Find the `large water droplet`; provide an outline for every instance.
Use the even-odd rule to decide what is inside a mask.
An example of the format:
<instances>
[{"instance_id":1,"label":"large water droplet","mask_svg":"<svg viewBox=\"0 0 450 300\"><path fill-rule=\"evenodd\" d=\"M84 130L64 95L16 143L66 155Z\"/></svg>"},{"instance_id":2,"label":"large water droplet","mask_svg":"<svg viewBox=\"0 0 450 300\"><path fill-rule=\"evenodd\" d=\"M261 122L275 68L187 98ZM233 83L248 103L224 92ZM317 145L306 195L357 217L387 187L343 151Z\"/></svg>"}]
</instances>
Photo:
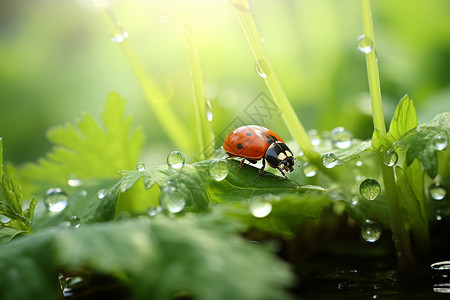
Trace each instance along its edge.
<instances>
[{"instance_id":1,"label":"large water droplet","mask_svg":"<svg viewBox=\"0 0 450 300\"><path fill-rule=\"evenodd\" d=\"M227 165L224 161L220 160L214 160L216 161L212 161L209 166L209 173L212 178L217 181L221 181L227 177L228 173L228 169Z\"/></svg>"},{"instance_id":2,"label":"large water droplet","mask_svg":"<svg viewBox=\"0 0 450 300\"><path fill-rule=\"evenodd\" d=\"M433 183L429 188L429 193L432 199L437 200L441 200L445 198L446 194L446 190L443 186Z\"/></svg>"},{"instance_id":3,"label":"large water droplet","mask_svg":"<svg viewBox=\"0 0 450 300\"><path fill-rule=\"evenodd\" d=\"M445 149L448 145L448 139L446 135L442 134L438 134L433 138L431 143L434 145L436 150L440 151Z\"/></svg>"},{"instance_id":4,"label":"large water droplet","mask_svg":"<svg viewBox=\"0 0 450 300\"><path fill-rule=\"evenodd\" d=\"M256 199L250 203L249 208L250 211L253 216L257 218L263 218L269 215L272 210L272 205L270 202L262 200L263 199Z\"/></svg>"},{"instance_id":5,"label":"large water droplet","mask_svg":"<svg viewBox=\"0 0 450 300\"><path fill-rule=\"evenodd\" d=\"M261 59L260 59L255 62L255 68L258 75L263 78L267 78L270 74L270 69L268 64L265 60Z\"/></svg>"},{"instance_id":6,"label":"large water droplet","mask_svg":"<svg viewBox=\"0 0 450 300\"><path fill-rule=\"evenodd\" d=\"M81 186L82 182L82 181L74 176L70 176L67 181L68 185L72 187L76 187Z\"/></svg>"},{"instance_id":7,"label":"large water droplet","mask_svg":"<svg viewBox=\"0 0 450 300\"><path fill-rule=\"evenodd\" d=\"M333 153L330 152L323 154L322 159L322 164L327 168L331 168L335 167L338 163L338 157Z\"/></svg>"},{"instance_id":8,"label":"large water droplet","mask_svg":"<svg viewBox=\"0 0 450 300\"><path fill-rule=\"evenodd\" d=\"M44 201L45 205L50 212L55 212L55 213L63 211L67 206L68 196L66 193L59 188L51 188L47 190L45 199Z\"/></svg>"},{"instance_id":9,"label":"large water droplet","mask_svg":"<svg viewBox=\"0 0 450 300\"><path fill-rule=\"evenodd\" d=\"M229 0L232 5L239 10L243 12L249 12L250 10L249 4L248 1L230 0Z\"/></svg>"},{"instance_id":10,"label":"large water droplet","mask_svg":"<svg viewBox=\"0 0 450 300\"><path fill-rule=\"evenodd\" d=\"M154 217L155 216L162 211L162 208L159 206L152 206L148 207L147 211L147 215L151 217Z\"/></svg>"},{"instance_id":11,"label":"large water droplet","mask_svg":"<svg viewBox=\"0 0 450 300\"><path fill-rule=\"evenodd\" d=\"M372 40L364 35L360 35L357 40L358 44L358 50L366 54L372 52L374 49L374 44Z\"/></svg>"},{"instance_id":12,"label":"large water droplet","mask_svg":"<svg viewBox=\"0 0 450 300\"><path fill-rule=\"evenodd\" d=\"M308 135L313 146L319 146L322 142L322 140L319 133L316 129L313 129L308 131Z\"/></svg>"},{"instance_id":13,"label":"large water droplet","mask_svg":"<svg viewBox=\"0 0 450 300\"><path fill-rule=\"evenodd\" d=\"M398 159L398 155L395 151L391 150L390 150L386 152L383 159L384 159L384 164L387 166L391 167L395 165L397 163Z\"/></svg>"},{"instance_id":14,"label":"large water droplet","mask_svg":"<svg viewBox=\"0 0 450 300\"><path fill-rule=\"evenodd\" d=\"M144 171L145 169L145 164L142 162L138 162L136 165L137 172L138 171Z\"/></svg>"},{"instance_id":15,"label":"large water droplet","mask_svg":"<svg viewBox=\"0 0 450 300\"><path fill-rule=\"evenodd\" d=\"M370 220L366 220L365 224L362 226L361 230L361 234L362 238L368 242L375 242L380 238L382 231L381 225L378 223L374 221Z\"/></svg>"},{"instance_id":16,"label":"large water droplet","mask_svg":"<svg viewBox=\"0 0 450 300\"><path fill-rule=\"evenodd\" d=\"M314 164L306 163L303 166L303 172L306 177L314 177L317 173L317 168Z\"/></svg>"},{"instance_id":17,"label":"large water droplet","mask_svg":"<svg viewBox=\"0 0 450 300\"><path fill-rule=\"evenodd\" d=\"M170 185L166 185L161 191L160 202L161 207L171 213L177 213L181 211L182 211L186 204L185 197L183 193L180 189Z\"/></svg>"},{"instance_id":18,"label":"large water droplet","mask_svg":"<svg viewBox=\"0 0 450 300\"><path fill-rule=\"evenodd\" d=\"M175 169L179 169L183 167L185 163L185 159L182 153L178 151L172 151L167 157L167 163L169 167Z\"/></svg>"},{"instance_id":19,"label":"large water droplet","mask_svg":"<svg viewBox=\"0 0 450 300\"><path fill-rule=\"evenodd\" d=\"M69 220L70 227L75 228L79 228L81 224L81 222L80 218L76 216L72 216Z\"/></svg>"},{"instance_id":20,"label":"large water droplet","mask_svg":"<svg viewBox=\"0 0 450 300\"><path fill-rule=\"evenodd\" d=\"M340 149L345 149L349 148L352 144L352 140L353 136L351 132L342 127L337 127L332 130L330 136L331 141L334 147L336 147Z\"/></svg>"},{"instance_id":21,"label":"large water droplet","mask_svg":"<svg viewBox=\"0 0 450 300\"><path fill-rule=\"evenodd\" d=\"M381 187L379 183L374 179L366 179L361 183L360 188L360 192L362 196L363 197L368 200L373 200L377 198L381 191Z\"/></svg>"}]
</instances>

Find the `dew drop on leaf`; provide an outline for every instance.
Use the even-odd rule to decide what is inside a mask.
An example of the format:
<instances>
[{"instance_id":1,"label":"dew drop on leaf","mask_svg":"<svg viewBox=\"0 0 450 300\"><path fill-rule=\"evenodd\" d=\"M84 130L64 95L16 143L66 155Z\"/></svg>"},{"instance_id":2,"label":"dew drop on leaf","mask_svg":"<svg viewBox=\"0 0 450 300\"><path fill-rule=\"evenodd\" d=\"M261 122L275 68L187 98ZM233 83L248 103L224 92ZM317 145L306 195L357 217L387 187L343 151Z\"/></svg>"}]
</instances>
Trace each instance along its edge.
<instances>
[{"instance_id":1,"label":"dew drop on leaf","mask_svg":"<svg viewBox=\"0 0 450 300\"><path fill-rule=\"evenodd\" d=\"M361 183L360 188L360 193L362 197L368 200L373 200L377 198L381 191L381 187L379 183L374 179L366 179Z\"/></svg>"},{"instance_id":2,"label":"dew drop on leaf","mask_svg":"<svg viewBox=\"0 0 450 300\"><path fill-rule=\"evenodd\" d=\"M138 171L144 171L145 169L145 164L142 162L138 162L136 165L137 172Z\"/></svg>"},{"instance_id":3,"label":"dew drop on leaf","mask_svg":"<svg viewBox=\"0 0 450 300\"><path fill-rule=\"evenodd\" d=\"M67 181L68 185L72 187L76 187L81 186L82 182L81 180L74 176L70 176Z\"/></svg>"},{"instance_id":4,"label":"dew drop on leaf","mask_svg":"<svg viewBox=\"0 0 450 300\"><path fill-rule=\"evenodd\" d=\"M442 186L435 183L429 186L429 193L432 199L437 200L441 200L445 198L446 194L446 189Z\"/></svg>"},{"instance_id":5,"label":"dew drop on leaf","mask_svg":"<svg viewBox=\"0 0 450 300\"><path fill-rule=\"evenodd\" d=\"M153 217L160 213L162 210L163 209L159 206L151 206L149 207L148 207L146 212L148 216Z\"/></svg>"},{"instance_id":6,"label":"dew drop on leaf","mask_svg":"<svg viewBox=\"0 0 450 300\"><path fill-rule=\"evenodd\" d=\"M220 160L215 160L210 163L208 171L209 171L209 175L215 180L217 181L221 181L227 177L228 173L228 169L227 165L224 161Z\"/></svg>"},{"instance_id":7,"label":"dew drop on leaf","mask_svg":"<svg viewBox=\"0 0 450 300\"><path fill-rule=\"evenodd\" d=\"M165 210L169 211L171 213L177 213L181 211L182 211L186 204L185 197L183 193L180 189L170 185L166 185L161 191L160 202L161 207Z\"/></svg>"},{"instance_id":8,"label":"dew drop on leaf","mask_svg":"<svg viewBox=\"0 0 450 300\"><path fill-rule=\"evenodd\" d=\"M448 140L447 136L439 134L437 134L432 140L432 144L434 144L435 149L439 151L444 150L448 145Z\"/></svg>"},{"instance_id":9,"label":"dew drop on leaf","mask_svg":"<svg viewBox=\"0 0 450 300\"><path fill-rule=\"evenodd\" d=\"M47 190L44 202L46 207L50 212L54 212L55 213L63 211L67 206L68 199L68 195L63 191L59 188L51 188Z\"/></svg>"},{"instance_id":10,"label":"dew drop on leaf","mask_svg":"<svg viewBox=\"0 0 450 300\"><path fill-rule=\"evenodd\" d=\"M80 218L76 216L72 216L69 220L70 227L75 228L79 228L81 224L81 222Z\"/></svg>"},{"instance_id":11,"label":"dew drop on leaf","mask_svg":"<svg viewBox=\"0 0 450 300\"><path fill-rule=\"evenodd\" d=\"M0 223L1 223L5 224L10 222L11 220L10 218L4 215L0 215Z\"/></svg>"},{"instance_id":12,"label":"dew drop on leaf","mask_svg":"<svg viewBox=\"0 0 450 300\"><path fill-rule=\"evenodd\" d=\"M263 218L267 216L271 213L272 209L272 205L270 202L262 200L263 199L259 199L252 201L249 206L249 209L252 215L257 218Z\"/></svg>"},{"instance_id":13,"label":"dew drop on leaf","mask_svg":"<svg viewBox=\"0 0 450 300\"><path fill-rule=\"evenodd\" d=\"M115 30L110 33L110 41L116 43L122 44L129 36L128 32L122 29L123 28L119 25L117 25Z\"/></svg>"},{"instance_id":14,"label":"dew drop on leaf","mask_svg":"<svg viewBox=\"0 0 450 300\"><path fill-rule=\"evenodd\" d=\"M382 231L381 225L378 223L374 221L370 220L366 220L365 224L361 227L361 234L362 238L368 242L375 242L380 238Z\"/></svg>"},{"instance_id":15,"label":"dew drop on leaf","mask_svg":"<svg viewBox=\"0 0 450 300\"><path fill-rule=\"evenodd\" d=\"M167 165L171 168L175 169L179 169L183 167L185 163L185 158L181 152L177 151L172 151L167 157Z\"/></svg>"},{"instance_id":16,"label":"dew drop on leaf","mask_svg":"<svg viewBox=\"0 0 450 300\"><path fill-rule=\"evenodd\" d=\"M351 132L342 127L337 127L332 130L330 136L331 141L334 147L336 147L340 149L346 149L350 147L351 147L352 143L353 136Z\"/></svg>"},{"instance_id":17,"label":"dew drop on leaf","mask_svg":"<svg viewBox=\"0 0 450 300\"><path fill-rule=\"evenodd\" d=\"M308 131L308 135L313 146L319 146L322 142L322 140L317 130L315 129L313 129Z\"/></svg>"},{"instance_id":18,"label":"dew drop on leaf","mask_svg":"<svg viewBox=\"0 0 450 300\"><path fill-rule=\"evenodd\" d=\"M338 157L333 153L329 152L324 154L323 155L321 159L323 165L327 168L332 168L336 166L338 162Z\"/></svg>"},{"instance_id":19,"label":"dew drop on leaf","mask_svg":"<svg viewBox=\"0 0 450 300\"><path fill-rule=\"evenodd\" d=\"M384 160L384 164L387 166L391 167L395 165L397 163L398 159L398 155L395 151L391 150L390 150L386 152L383 158Z\"/></svg>"},{"instance_id":20,"label":"dew drop on leaf","mask_svg":"<svg viewBox=\"0 0 450 300\"><path fill-rule=\"evenodd\" d=\"M372 52L374 49L374 44L372 40L364 35L360 35L357 40L358 44L358 50L366 54Z\"/></svg>"},{"instance_id":21,"label":"dew drop on leaf","mask_svg":"<svg viewBox=\"0 0 450 300\"><path fill-rule=\"evenodd\" d=\"M106 195L106 191L105 189L101 189L97 192L97 196L99 199L103 199Z\"/></svg>"},{"instance_id":22,"label":"dew drop on leaf","mask_svg":"<svg viewBox=\"0 0 450 300\"><path fill-rule=\"evenodd\" d=\"M314 177L317 173L317 167L315 165L307 163L306 162L303 166L303 171L305 176L308 177Z\"/></svg>"}]
</instances>

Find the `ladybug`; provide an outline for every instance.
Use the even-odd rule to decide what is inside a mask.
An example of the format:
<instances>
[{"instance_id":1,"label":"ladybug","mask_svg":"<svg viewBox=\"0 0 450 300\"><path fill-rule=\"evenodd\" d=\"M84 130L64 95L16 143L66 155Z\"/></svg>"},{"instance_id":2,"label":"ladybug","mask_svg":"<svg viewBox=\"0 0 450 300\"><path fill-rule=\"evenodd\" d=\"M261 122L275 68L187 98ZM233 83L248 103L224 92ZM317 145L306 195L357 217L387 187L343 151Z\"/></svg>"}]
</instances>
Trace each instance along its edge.
<instances>
[{"instance_id":1,"label":"ladybug","mask_svg":"<svg viewBox=\"0 0 450 300\"><path fill-rule=\"evenodd\" d=\"M245 160L246 160L253 164L262 158L262 166L255 180L255 181L263 174L266 160L270 167L275 168L287 179L287 177L284 172L292 172L295 159L292 152L280 137L274 132L264 127L255 125L249 125L240 127L231 132L226 138L222 146L230 158L235 157L242 157L243 159L240 164L236 169L242 168Z\"/></svg>"}]
</instances>

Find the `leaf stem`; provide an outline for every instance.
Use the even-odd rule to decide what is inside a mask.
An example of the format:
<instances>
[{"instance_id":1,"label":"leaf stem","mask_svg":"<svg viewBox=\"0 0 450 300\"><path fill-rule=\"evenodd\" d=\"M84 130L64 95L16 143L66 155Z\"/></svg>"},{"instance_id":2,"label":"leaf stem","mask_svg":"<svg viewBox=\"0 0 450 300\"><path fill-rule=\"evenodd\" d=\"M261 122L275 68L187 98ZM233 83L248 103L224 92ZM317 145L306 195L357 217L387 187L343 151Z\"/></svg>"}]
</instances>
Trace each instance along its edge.
<instances>
[{"instance_id":1,"label":"leaf stem","mask_svg":"<svg viewBox=\"0 0 450 300\"><path fill-rule=\"evenodd\" d=\"M371 98L371 104L373 116L374 128L384 134L386 133L386 130L382 105L380 82L378 64L376 56L374 33L370 0L361 0L364 35L368 42L371 43L372 50L366 53L366 62L369 87Z\"/></svg>"},{"instance_id":2,"label":"leaf stem","mask_svg":"<svg viewBox=\"0 0 450 300\"><path fill-rule=\"evenodd\" d=\"M192 33L189 25L186 25L185 35L185 39L187 52L193 88L196 118L196 124L198 136L199 150L199 159L202 160L206 159L211 152L210 150L214 149L214 136L210 122L207 117L206 107L208 106L204 91L203 77L201 69L199 54L194 34Z\"/></svg>"},{"instance_id":3,"label":"leaf stem","mask_svg":"<svg viewBox=\"0 0 450 300\"><path fill-rule=\"evenodd\" d=\"M320 155L314 151L310 139L289 101L271 65L262 43L261 38L258 32L248 4L247 0L230 0L231 4L234 6L242 28L249 44L255 60L255 64L258 73L263 79L271 95L282 113L282 117L289 131L300 147L309 161L315 161L320 160Z\"/></svg>"},{"instance_id":4,"label":"leaf stem","mask_svg":"<svg viewBox=\"0 0 450 300\"><path fill-rule=\"evenodd\" d=\"M141 61L130 47L127 42L128 33L124 30L117 21L109 5L105 1L96 6L101 12L109 26L111 30L111 40L120 45L127 59L143 90L147 103L165 132L173 143L185 151L192 152L194 149L190 136L184 125L177 116L175 112L167 102L172 97L161 90L151 75L144 69Z\"/></svg>"}]
</instances>

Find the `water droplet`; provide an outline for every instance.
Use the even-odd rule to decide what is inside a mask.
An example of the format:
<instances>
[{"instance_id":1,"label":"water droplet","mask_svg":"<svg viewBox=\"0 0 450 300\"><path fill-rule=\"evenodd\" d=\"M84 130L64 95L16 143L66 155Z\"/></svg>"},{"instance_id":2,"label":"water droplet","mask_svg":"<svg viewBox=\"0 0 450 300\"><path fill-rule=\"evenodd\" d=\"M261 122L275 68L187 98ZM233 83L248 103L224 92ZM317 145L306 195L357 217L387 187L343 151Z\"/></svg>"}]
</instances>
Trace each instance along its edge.
<instances>
[{"instance_id":1,"label":"water droplet","mask_svg":"<svg viewBox=\"0 0 450 300\"><path fill-rule=\"evenodd\" d=\"M123 43L129 36L128 32L122 29L123 28L119 25L116 25L116 29L110 33L110 41L116 43Z\"/></svg>"},{"instance_id":2,"label":"water droplet","mask_svg":"<svg viewBox=\"0 0 450 300\"><path fill-rule=\"evenodd\" d=\"M68 179L68 185L72 187L76 187L81 186L82 182L82 181L74 176L70 176Z\"/></svg>"},{"instance_id":3,"label":"water droplet","mask_svg":"<svg viewBox=\"0 0 450 300\"><path fill-rule=\"evenodd\" d=\"M450 270L450 261L440 261L442 262L437 262L430 265L431 269L436 270Z\"/></svg>"},{"instance_id":4,"label":"water droplet","mask_svg":"<svg viewBox=\"0 0 450 300\"><path fill-rule=\"evenodd\" d=\"M381 225L378 223L374 221L370 220L366 220L366 224L362 226L361 230L361 234L362 238L368 242L375 242L380 238L382 231Z\"/></svg>"},{"instance_id":5,"label":"water droplet","mask_svg":"<svg viewBox=\"0 0 450 300\"><path fill-rule=\"evenodd\" d=\"M307 163L306 162L303 166L303 171L305 176L308 177L314 177L317 173L317 167L315 165Z\"/></svg>"},{"instance_id":6,"label":"water droplet","mask_svg":"<svg viewBox=\"0 0 450 300\"><path fill-rule=\"evenodd\" d=\"M352 144L352 142L353 136L351 132L342 127L337 127L332 130L330 136L331 141L334 147L336 147L340 149L345 149L349 148Z\"/></svg>"},{"instance_id":7,"label":"water droplet","mask_svg":"<svg viewBox=\"0 0 450 300\"><path fill-rule=\"evenodd\" d=\"M145 164L142 162L138 162L136 165L137 172L138 171L144 171L145 169Z\"/></svg>"},{"instance_id":8,"label":"water droplet","mask_svg":"<svg viewBox=\"0 0 450 300\"><path fill-rule=\"evenodd\" d=\"M436 214L435 220L436 218L437 221L441 221L442 220L442 216L440 214Z\"/></svg>"},{"instance_id":9,"label":"water droplet","mask_svg":"<svg viewBox=\"0 0 450 300\"><path fill-rule=\"evenodd\" d=\"M178 151L172 151L167 157L167 163L169 167L175 169L179 169L183 167L185 163L185 159L182 153Z\"/></svg>"},{"instance_id":10,"label":"water droplet","mask_svg":"<svg viewBox=\"0 0 450 300\"><path fill-rule=\"evenodd\" d=\"M5 224L10 222L11 220L10 218L4 215L0 215L0 223L1 223Z\"/></svg>"},{"instance_id":11,"label":"water droplet","mask_svg":"<svg viewBox=\"0 0 450 300\"><path fill-rule=\"evenodd\" d=\"M206 117L209 122L211 122L213 118L212 108L210 103L207 99L205 103L206 109Z\"/></svg>"},{"instance_id":12,"label":"water droplet","mask_svg":"<svg viewBox=\"0 0 450 300\"><path fill-rule=\"evenodd\" d=\"M63 191L59 188L51 188L47 190L44 202L47 209L51 212L60 212L64 210L66 208L68 200L68 195Z\"/></svg>"},{"instance_id":13,"label":"water droplet","mask_svg":"<svg viewBox=\"0 0 450 300\"><path fill-rule=\"evenodd\" d=\"M338 163L338 157L333 153L329 152L324 154L323 155L321 160L323 165L327 168L331 168L335 167Z\"/></svg>"},{"instance_id":14,"label":"water droplet","mask_svg":"<svg viewBox=\"0 0 450 300\"><path fill-rule=\"evenodd\" d=\"M250 10L249 4L248 1L230 0L229 0L232 5L239 10L243 12L249 12Z\"/></svg>"},{"instance_id":15,"label":"water droplet","mask_svg":"<svg viewBox=\"0 0 450 300\"><path fill-rule=\"evenodd\" d=\"M221 181L227 177L228 173L228 168L226 162L225 162L221 160L214 160L216 161L212 161L209 166L209 173L212 178L217 181Z\"/></svg>"},{"instance_id":16,"label":"water droplet","mask_svg":"<svg viewBox=\"0 0 450 300\"><path fill-rule=\"evenodd\" d=\"M252 215L257 218L263 218L267 216L271 213L272 209L272 205L270 202L262 200L263 199L257 199L253 201L249 204L249 209Z\"/></svg>"},{"instance_id":17,"label":"water droplet","mask_svg":"<svg viewBox=\"0 0 450 300\"><path fill-rule=\"evenodd\" d=\"M374 44L372 40L364 35L360 35L357 40L358 44L358 50L366 54L372 52L374 49Z\"/></svg>"},{"instance_id":18,"label":"water droplet","mask_svg":"<svg viewBox=\"0 0 450 300\"><path fill-rule=\"evenodd\" d=\"M268 64L265 60L261 59L260 59L255 62L255 68L258 75L263 78L267 78L270 74L270 68Z\"/></svg>"},{"instance_id":19,"label":"water droplet","mask_svg":"<svg viewBox=\"0 0 450 300\"><path fill-rule=\"evenodd\" d=\"M99 199L103 199L106 195L107 194L105 189L100 189L97 193L97 195Z\"/></svg>"},{"instance_id":20,"label":"water droplet","mask_svg":"<svg viewBox=\"0 0 450 300\"><path fill-rule=\"evenodd\" d=\"M377 198L381 191L381 187L379 183L374 179L366 179L361 183L360 188L360 192L362 196L363 197L368 200L373 200Z\"/></svg>"},{"instance_id":21,"label":"water droplet","mask_svg":"<svg viewBox=\"0 0 450 300\"><path fill-rule=\"evenodd\" d=\"M151 206L147 208L147 215L151 217L154 217L155 216L162 211L162 208L159 206Z\"/></svg>"},{"instance_id":22,"label":"water droplet","mask_svg":"<svg viewBox=\"0 0 450 300\"><path fill-rule=\"evenodd\" d=\"M448 145L448 139L446 135L437 134L432 140L432 144L434 144L436 150L440 151L446 149Z\"/></svg>"},{"instance_id":23,"label":"water droplet","mask_svg":"<svg viewBox=\"0 0 450 300\"><path fill-rule=\"evenodd\" d=\"M442 186L435 183L429 187L429 193L432 199L437 200L441 200L445 198L446 194L446 189Z\"/></svg>"},{"instance_id":24,"label":"water droplet","mask_svg":"<svg viewBox=\"0 0 450 300\"><path fill-rule=\"evenodd\" d=\"M398 155L395 151L391 150L390 150L386 152L384 156L384 164L387 166L391 167L395 165L397 163L398 159Z\"/></svg>"},{"instance_id":25,"label":"water droplet","mask_svg":"<svg viewBox=\"0 0 450 300\"><path fill-rule=\"evenodd\" d=\"M437 283L433 284L433 292L438 293L446 293L446 294L450 293L450 283L448 282L445 282L441 283Z\"/></svg>"},{"instance_id":26,"label":"water droplet","mask_svg":"<svg viewBox=\"0 0 450 300\"><path fill-rule=\"evenodd\" d=\"M363 164L363 162L361 161L356 161L355 165L358 167L361 167Z\"/></svg>"},{"instance_id":27,"label":"water droplet","mask_svg":"<svg viewBox=\"0 0 450 300\"><path fill-rule=\"evenodd\" d=\"M161 191L160 202L161 207L171 213L177 213L181 211L182 211L185 206L186 203L185 198L183 193L180 189L170 185L166 185Z\"/></svg>"},{"instance_id":28,"label":"water droplet","mask_svg":"<svg viewBox=\"0 0 450 300\"><path fill-rule=\"evenodd\" d=\"M313 129L308 131L308 135L313 146L318 146L322 143L322 139L321 139L320 135L317 130Z\"/></svg>"},{"instance_id":29,"label":"water droplet","mask_svg":"<svg viewBox=\"0 0 450 300\"><path fill-rule=\"evenodd\" d=\"M81 224L81 222L80 218L76 216L72 216L69 220L70 227L75 228L79 228Z\"/></svg>"}]
</instances>

